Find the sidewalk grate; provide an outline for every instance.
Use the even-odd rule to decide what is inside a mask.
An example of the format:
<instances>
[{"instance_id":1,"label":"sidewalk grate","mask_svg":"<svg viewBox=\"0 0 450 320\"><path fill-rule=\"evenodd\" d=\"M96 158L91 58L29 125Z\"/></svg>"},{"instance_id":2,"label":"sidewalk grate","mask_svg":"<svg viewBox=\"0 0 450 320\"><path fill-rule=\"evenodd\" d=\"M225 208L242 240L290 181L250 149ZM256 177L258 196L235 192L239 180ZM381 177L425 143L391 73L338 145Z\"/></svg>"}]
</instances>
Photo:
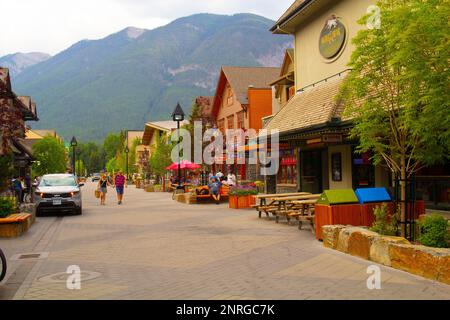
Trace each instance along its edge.
<instances>
[{"instance_id":1,"label":"sidewalk grate","mask_svg":"<svg viewBox=\"0 0 450 320\"><path fill-rule=\"evenodd\" d=\"M17 254L11 257L10 260L16 261L21 260L33 260L46 259L49 255L49 253L45 252L41 252L43 253L27 253Z\"/></svg>"}]
</instances>

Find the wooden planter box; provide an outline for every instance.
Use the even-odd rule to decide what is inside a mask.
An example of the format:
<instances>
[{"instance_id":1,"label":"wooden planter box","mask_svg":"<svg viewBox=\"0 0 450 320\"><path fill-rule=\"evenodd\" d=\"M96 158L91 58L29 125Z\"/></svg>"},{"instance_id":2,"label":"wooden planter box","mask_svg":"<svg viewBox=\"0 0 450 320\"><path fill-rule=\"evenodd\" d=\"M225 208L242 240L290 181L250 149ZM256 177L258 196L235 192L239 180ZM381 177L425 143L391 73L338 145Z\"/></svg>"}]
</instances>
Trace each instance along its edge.
<instances>
[{"instance_id":1,"label":"wooden planter box","mask_svg":"<svg viewBox=\"0 0 450 320\"><path fill-rule=\"evenodd\" d=\"M234 209L246 209L251 208L252 205L256 204L256 200L255 196L249 195L247 196L229 196L229 208Z\"/></svg>"},{"instance_id":2,"label":"wooden planter box","mask_svg":"<svg viewBox=\"0 0 450 320\"><path fill-rule=\"evenodd\" d=\"M327 225L349 225L356 226L371 227L375 221L375 217L373 213L376 207L382 205L382 203L371 203L369 204L363 204L335 205L331 206L321 205L316 205L315 208L316 236L318 240L322 240L322 226ZM416 202L415 206L414 219L418 220L421 215L425 214L425 206L424 201L421 200ZM396 207L394 203L391 201L388 205L388 211L391 215L395 213Z\"/></svg>"},{"instance_id":3,"label":"wooden planter box","mask_svg":"<svg viewBox=\"0 0 450 320\"><path fill-rule=\"evenodd\" d=\"M316 237L319 241L323 239L322 230L322 226L329 225L346 225L361 226L362 221L361 216L361 205L359 204L335 205L331 206L319 204L315 206L315 215Z\"/></svg>"}]
</instances>

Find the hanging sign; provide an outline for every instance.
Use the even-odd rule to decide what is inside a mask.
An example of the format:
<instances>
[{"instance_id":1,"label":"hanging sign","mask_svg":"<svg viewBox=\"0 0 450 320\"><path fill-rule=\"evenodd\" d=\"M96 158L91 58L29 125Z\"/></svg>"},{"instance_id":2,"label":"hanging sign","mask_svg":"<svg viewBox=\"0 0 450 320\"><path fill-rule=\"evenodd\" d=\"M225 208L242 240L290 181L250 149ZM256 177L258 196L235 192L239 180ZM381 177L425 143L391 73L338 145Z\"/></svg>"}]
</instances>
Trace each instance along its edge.
<instances>
[{"instance_id":1,"label":"hanging sign","mask_svg":"<svg viewBox=\"0 0 450 320\"><path fill-rule=\"evenodd\" d=\"M336 57L340 53L344 46L346 40L347 32L345 27L343 23L339 19L336 15L332 15L327 21L324 26L320 35L319 45L319 49L322 56L326 59L332 59Z\"/></svg>"}]
</instances>

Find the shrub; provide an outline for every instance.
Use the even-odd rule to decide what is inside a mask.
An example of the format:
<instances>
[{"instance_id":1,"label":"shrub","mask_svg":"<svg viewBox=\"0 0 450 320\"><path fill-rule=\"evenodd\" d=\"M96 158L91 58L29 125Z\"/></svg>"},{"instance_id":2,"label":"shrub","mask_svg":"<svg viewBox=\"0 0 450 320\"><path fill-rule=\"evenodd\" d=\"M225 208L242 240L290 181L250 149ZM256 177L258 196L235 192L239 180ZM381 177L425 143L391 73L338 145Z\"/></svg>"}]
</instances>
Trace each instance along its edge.
<instances>
[{"instance_id":1,"label":"shrub","mask_svg":"<svg viewBox=\"0 0 450 320\"><path fill-rule=\"evenodd\" d=\"M392 216L389 215L388 208L388 204L384 203L380 206L378 206L374 209L375 221L373 225L370 230L378 233L381 235L396 236L398 231L398 213Z\"/></svg>"},{"instance_id":2,"label":"shrub","mask_svg":"<svg viewBox=\"0 0 450 320\"><path fill-rule=\"evenodd\" d=\"M232 187L230 190L229 195L232 196L239 196L256 195L259 193L257 188L254 186L248 185L250 186L242 186Z\"/></svg>"},{"instance_id":3,"label":"shrub","mask_svg":"<svg viewBox=\"0 0 450 320\"><path fill-rule=\"evenodd\" d=\"M4 218L11 214L15 209L15 205L14 198L8 198L2 197L4 198L0 198L0 218Z\"/></svg>"},{"instance_id":4,"label":"shrub","mask_svg":"<svg viewBox=\"0 0 450 320\"><path fill-rule=\"evenodd\" d=\"M448 231L449 227L449 222L442 216L438 214L433 214L433 215L425 217L419 224L420 235L418 240L422 244L426 246L440 248L445 248L449 247L449 243L450 239Z\"/></svg>"}]
</instances>

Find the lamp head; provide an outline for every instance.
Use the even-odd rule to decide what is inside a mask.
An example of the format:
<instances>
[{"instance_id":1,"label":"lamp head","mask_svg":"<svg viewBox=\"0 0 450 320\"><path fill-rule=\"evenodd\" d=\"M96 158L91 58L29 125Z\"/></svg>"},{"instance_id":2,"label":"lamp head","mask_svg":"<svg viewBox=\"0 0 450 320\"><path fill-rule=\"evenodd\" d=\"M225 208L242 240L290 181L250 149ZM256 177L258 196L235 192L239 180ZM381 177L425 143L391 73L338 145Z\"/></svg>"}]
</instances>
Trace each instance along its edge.
<instances>
[{"instance_id":1,"label":"lamp head","mask_svg":"<svg viewBox=\"0 0 450 320\"><path fill-rule=\"evenodd\" d=\"M185 114L181 107L179 103L178 103L175 109L172 114L172 117L173 121L179 122L184 121L185 115Z\"/></svg>"}]
</instances>

